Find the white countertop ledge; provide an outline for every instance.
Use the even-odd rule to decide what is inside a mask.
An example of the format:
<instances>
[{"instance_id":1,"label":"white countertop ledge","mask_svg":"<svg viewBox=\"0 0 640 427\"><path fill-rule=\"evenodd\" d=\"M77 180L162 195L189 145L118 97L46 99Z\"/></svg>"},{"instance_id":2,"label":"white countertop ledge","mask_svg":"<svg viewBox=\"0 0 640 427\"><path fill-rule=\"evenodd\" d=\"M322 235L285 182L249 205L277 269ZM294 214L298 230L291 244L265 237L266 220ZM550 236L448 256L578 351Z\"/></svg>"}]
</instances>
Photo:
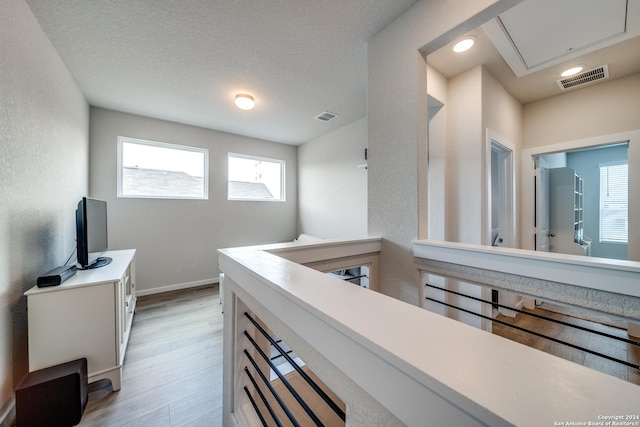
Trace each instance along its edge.
<instances>
[{"instance_id":1,"label":"white countertop ledge","mask_svg":"<svg viewBox=\"0 0 640 427\"><path fill-rule=\"evenodd\" d=\"M434 394L461 409L484 425L523 425L540 426L569 421L597 421L600 415L640 413L640 387L427 311L417 307L372 291L349 284L271 253L274 246L220 249L219 263L222 271L256 297L265 296L264 305L311 344L332 338L345 344L341 349L316 347L325 357L393 412L409 425L421 416L429 417L428 413L403 419L398 413L409 407L420 412L421 401ZM366 367L375 365L379 370L368 375L393 378L396 388L389 392L390 385L373 383L367 375ZM331 337L315 335L303 326L309 322L319 322ZM293 315L301 310L309 315L308 322ZM278 249L293 248L293 244L277 245Z\"/></svg>"},{"instance_id":2,"label":"white countertop ledge","mask_svg":"<svg viewBox=\"0 0 640 427\"><path fill-rule=\"evenodd\" d=\"M640 297L640 262L525 250L482 245L430 240L421 240L413 242L413 253L415 257L456 264L460 265L554 282L564 283L581 287L612 292L629 296Z\"/></svg>"}]
</instances>

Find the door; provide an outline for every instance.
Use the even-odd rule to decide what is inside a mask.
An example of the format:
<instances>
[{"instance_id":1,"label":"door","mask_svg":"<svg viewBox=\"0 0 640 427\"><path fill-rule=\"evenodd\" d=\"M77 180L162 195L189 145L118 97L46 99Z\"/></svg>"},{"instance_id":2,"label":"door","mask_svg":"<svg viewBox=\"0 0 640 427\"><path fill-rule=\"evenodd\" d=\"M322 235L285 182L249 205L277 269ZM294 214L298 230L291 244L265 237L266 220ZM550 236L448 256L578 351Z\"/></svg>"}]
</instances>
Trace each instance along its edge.
<instances>
[{"instance_id":1,"label":"door","mask_svg":"<svg viewBox=\"0 0 640 427\"><path fill-rule=\"evenodd\" d=\"M549 225L549 164L541 157L537 155L534 159L534 246L534 250L549 252L549 238L550 234Z\"/></svg>"},{"instance_id":2,"label":"door","mask_svg":"<svg viewBox=\"0 0 640 427\"><path fill-rule=\"evenodd\" d=\"M517 246L516 231L515 185L514 150L515 146L509 140L495 132L487 129L487 173L488 177L487 202L487 235L485 243L492 246L510 247L514 248ZM482 297L486 300L491 299L492 305L487 304L483 305L483 315L493 317L497 308L500 313L515 318L516 312L505 307L518 307L519 299L515 294L484 288ZM483 329L491 331L492 322L483 322ZM499 309L497 304L503 305Z\"/></svg>"},{"instance_id":3,"label":"door","mask_svg":"<svg viewBox=\"0 0 640 427\"><path fill-rule=\"evenodd\" d=\"M491 138L491 185L489 205L490 209L489 218L491 222L490 228L491 232L491 246L516 247L515 216L515 208L513 154L513 150Z\"/></svg>"}]
</instances>

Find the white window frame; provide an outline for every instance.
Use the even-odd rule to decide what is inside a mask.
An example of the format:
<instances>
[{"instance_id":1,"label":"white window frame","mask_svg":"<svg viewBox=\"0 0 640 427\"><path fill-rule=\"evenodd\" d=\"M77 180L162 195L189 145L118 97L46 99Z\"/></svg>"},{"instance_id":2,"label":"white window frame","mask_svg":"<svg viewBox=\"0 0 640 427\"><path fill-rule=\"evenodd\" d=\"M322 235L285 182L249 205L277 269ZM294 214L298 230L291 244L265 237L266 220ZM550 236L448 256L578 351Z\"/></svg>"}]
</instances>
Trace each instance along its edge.
<instances>
[{"instance_id":1,"label":"white window frame","mask_svg":"<svg viewBox=\"0 0 640 427\"><path fill-rule=\"evenodd\" d=\"M209 158L208 149L204 148L187 146L134 138L121 136L118 136L117 141L117 198L162 199L171 199L204 200L208 200L209 170ZM199 153L203 154L203 192L202 196L160 195L150 195L124 194L123 189L123 143L135 144L163 148Z\"/></svg>"},{"instance_id":2,"label":"white window frame","mask_svg":"<svg viewBox=\"0 0 640 427\"><path fill-rule=\"evenodd\" d=\"M599 197L599 204L598 208L599 216L599 241L603 243L622 244L628 244L628 213L629 209L628 204L629 203L628 196L628 189L627 192L627 204L626 208L627 212L627 234L624 239L617 239L603 238L603 202L602 193L603 189L600 186ZM614 166L620 166L627 165L627 189L628 187L628 162L615 162L613 163L607 163L599 165L599 181L602 186L602 176L601 176L603 168L606 168Z\"/></svg>"},{"instance_id":3,"label":"white window frame","mask_svg":"<svg viewBox=\"0 0 640 427\"><path fill-rule=\"evenodd\" d=\"M236 158L266 162L275 163L280 164L280 198L270 198L272 199L263 198L232 197L229 193L229 186L227 185L227 200L232 201L250 201L273 202L286 202L286 188L285 184L286 180L286 164L285 160L235 153L229 152L227 158L227 167L229 168L229 158ZM227 172L227 184L229 183L229 170Z\"/></svg>"}]
</instances>

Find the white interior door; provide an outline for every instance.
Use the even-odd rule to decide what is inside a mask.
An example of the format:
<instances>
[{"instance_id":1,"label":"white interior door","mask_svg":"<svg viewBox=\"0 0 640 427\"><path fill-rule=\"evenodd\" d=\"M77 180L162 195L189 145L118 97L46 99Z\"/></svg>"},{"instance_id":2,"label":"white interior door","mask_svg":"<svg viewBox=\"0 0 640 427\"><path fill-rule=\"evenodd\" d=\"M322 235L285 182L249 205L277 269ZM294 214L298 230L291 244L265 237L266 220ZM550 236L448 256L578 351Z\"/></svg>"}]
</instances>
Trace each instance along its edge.
<instances>
[{"instance_id":1,"label":"white interior door","mask_svg":"<svg viewBox=\"0 0 640 427\"><path fill-rule=\"evenodd\" d=\"M491 142L492 160L492 177L491 210L492 232L498 231L492 244L493 246L509 247L513 248L517 247L516 237L515 180L513 153L513 149L492 138ZM492 295L492 301L500 304L498 312L503 315L514 318L518 313L505 307L519 308L522 304L522 298L509 292L502 291L496 292Z\"/></svg>"},{"instance_id":2,"label":"white interior door","mask_svg":"<svg viewBox=\"0 0 640 427\"><path fill-rule=\"evenodd\" d=\"M515 184L515 179L513 161L513 150L509 148L497 141L491 140L492 160L492 187L496 192L492 191L491 216L495 222L494 226L497 226L497 238L491 243L496 246L509 247L516 248L515 213L515 196L514 192ZM494 208L497 212L492 212Z\"/></svg>"},{"instance_id":3,"label":"white interior door","mask_svg":"<svg viewBox=\"0 0 640 427\"><path fill-rule=\"evenodd\" d=\"M515 193L515 176L514 155L515 145L502 135L487 129L487 142L488 150L487 155L488 187L486 204L487 208L487 233L486 244L505 247L517 247ZM492 302L514 308L520 305L520 299L514 294L502 291L498 292L485 288L482 295L487 301L490 297ZM501 306L499 313L515 318L516 312ZM483 315L488 316L494 315L492 306L487 304L483 308ZM484 330L491 331L492 322L483 323Z\"/></svg>"}]
</instances>

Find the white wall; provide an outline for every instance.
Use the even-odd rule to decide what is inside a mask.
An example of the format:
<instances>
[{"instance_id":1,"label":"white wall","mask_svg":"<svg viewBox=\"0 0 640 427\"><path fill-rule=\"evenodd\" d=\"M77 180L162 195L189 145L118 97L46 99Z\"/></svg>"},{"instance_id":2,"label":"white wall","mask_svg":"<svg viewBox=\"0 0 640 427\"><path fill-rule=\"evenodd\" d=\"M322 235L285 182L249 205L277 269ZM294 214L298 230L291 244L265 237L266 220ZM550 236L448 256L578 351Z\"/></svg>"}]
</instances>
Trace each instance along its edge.
<instances>
[{"instance_id":1,"label":"white wall","mask_svg":"<svg viewBox=\"0 0 640 427\"><path fill-rule=\"evenodd\" d=\"M36 278L47 271L64 263L75 249L75 205L88 189L88 141L89 107L68 71L28 7L24 0L5 0L0 3L0 118L0 359L0 424L9 420L13 402L13 391L28 370L26 300L22 293L35 285Z\"/></svg>"},{"instance_id":2,"label":"white wall","mask_svg":"<svg viewBox=\"0 0 640 427\"><path fill-rule=\"evenodd\" d=\"M381 260L381 290L387 294L414 304L418 304L418 282L412 260L410 243L426 230L426 159L427 97L426 64L420 49L434 51L448 42L492 18L510 6L517 4L518 0L428 0L422 0L370 40L368 47L368 87L369 189L368 210L369 234L383 237Z\"/></svg>"},{"instance_id":3,"label":"white wall","mask_svg":"<svg viewBox=\"0 0 640 427\"><path fill-rule=\"evenodd\" d=\"M442 105L429 123L429 238L479 244L486 243L483 238L487 232L485 226L488 194L488 172L486 168L487 143L484 130L490 129L495 133L508 137L511 143L519 146L522 124L522 106L480 65L448 80L428 66L428 93L433 99L437 98ZM483 296L477 286L442 279L431 274L427 280L433 285L449 288L479 297ZM429 309L478 327L483 325L478 317L461 313L456 310L445 310L442 305L429 302L422 304ZM479 313L484 305L449 295L446 300L451 303ZM425 290L430 297L439 300L445 299L440 291ZM444 182L444 190L440 189L440 182Z\"/></svg>"},{"instance_id":4,"label":"white wall","mask_svg":"<svg viewBox=\"0 0 640 427\"><path fill-rule=\"evenodd\" d=\"M108 201L109 245L112 249L136 248L138 292L148 293L208 283L216 280L219 273L216 250L220 248L277 242L291 240L296 236L297 214L297 147L244 137L221 132L92 107L91 111L90 156L90 196ZM209 200L176 200L116 198L116 145L118 135L181 145L209 148ZM286 202L227 201L227 156L229 152L253 155L286 160Z\"/></svg>"},{"instance_id":5,"label":"white wall","mask_svg":"<svg viewBox=\"0 0 640 427\"><path fill-rule=\"evenodd\" d=\"M445 240L446 218L446 212L441 206L445 206L446 194L446 156L447 146L446 141L447 135L446 131L447 125L446 121L448 100L448 80L436 70L428 66L427 70L428 104L428 165L428 234L429 238L439 240Z\"/></svg>"},{"instance_id":6,"label":"white wall","mask_svg":"<svg viewBox=\"0 0 640 427\"><path fill-rule=\"evenodd\" d=\"M488 210L488 177L490 172L487 168L489 149L486 134L487 129L506 138L516 148L513 157L516 162L520 155L519 148L521 143L522 123L522 106L483 67L478 66L449 80L447 120L447 153L448 161L446 191L448 196L446 217L448 226L447 240L469 243L488 244L483 238L489 235L487 214Z\"/></svg>"},{"instance_id":7,"label":"white wall","mask_svg":"<svg viewBox=\"0 0 640 427\"><path fill-rule=\"evenodd\" d=\"M446 240L446 210L442 208L446 205L446 169L447 138L448 80L432 67L427 66L428 108L428 169L427 174L428 189L427 215L428 229L427 236L432 239L439 240ZM442 315L447 315L449 309L444 305L424 299L419 304L430 311ZM444 288L446 284L445 278L435 275L422 274L422 283L428 283L433 286ZM425 288L423 297L427 297L444 302L447 297L443 292L430 288Z\"/></svg>"},{"instance_id":8,"label":"white wall","mask_svg":"<svg viewBox=\"0 0 640 427\"><path fill-rule=\"evenodd\" d=\"M519 150L522 143L523 119L523 106L483 67L482 76L482 109L483 127L488 128L498 133L513 143L518 151L514 153L514 157L519 157Z\"/></svg>"},{"instance_id":9,"label":"white wall","mask_svg":"<svg viewBox=\"0 0 640 427\"><path fill-rule=\"evenodd\" d=\"M447 162L445 192L447 197L445 206L447 230L446 239L450 241L481 244L483 235L483 224L485 220L483 205L486 192L484 175L482 105L482 67L478 66L449 80L447 114ZM447 288L472 296L481 297L480 290L477 286L455 281L447 281ZM447 311L449 317L477 327L482 325L481 318L458 310L451 309ZM482 308L481 304L472 300L449 295L447 301L466 310L480 312Z\"/></svg>"},{"instance_id":10,"label":"white wall","mask_svg":"<svg viewBox=\"0 0 640 427\"><path fill-rule=\"evenodd\" d=\"M517 191L519 180L523 124L523 106L483 67L482 80L482 107L483 129L489 129L493 135L505 139L497 142L508 145L513 149L512 158L513 162L514 186L516 194L515 201L515 222L514 227L517 231L521 222L519 209L522 204ZM514 237L514 247L519 247L518 232ZM487 237L490 230L483 231ZM488 141L483 141L488 145Z\"/></svg>"},{"instance_id":11,"label":"white wall","mask_svg":"<svg viewBox=\"0 0 640 427\"><path fill-rule=\"evenodd\" d=\"M446 184L447 240L459 242L482 244L482 224L484 223L483 198L485 194L484 182L483 145L484 138L482 124L482 67L476 67L449 80L449 100L447 114L447 163Z\"/></svg>"},{"instance_id":12,"label":"white wall","mask_svg":"<svg viewBox=\"0 0 640 427\"><path fill-rule=\"evenodd\" d=\"M525 105L523 111L523 148L537 147L562 142L640 129L640 72L633 75L572 91Z\"/></svg>"},{"instance_id":13,"label":"white wall","mask_svg":"<svg viewBox=\"0 0 640 427\"><path fill-rule=\"evenodd\" d=\"M364 155L367 144L367 124L366 117L356 121L298 147L298 222L298 232L324 238L345 237L359 237L367 235L367 169L356 167L366 163Z\"/></svg>"}]
</instances>

